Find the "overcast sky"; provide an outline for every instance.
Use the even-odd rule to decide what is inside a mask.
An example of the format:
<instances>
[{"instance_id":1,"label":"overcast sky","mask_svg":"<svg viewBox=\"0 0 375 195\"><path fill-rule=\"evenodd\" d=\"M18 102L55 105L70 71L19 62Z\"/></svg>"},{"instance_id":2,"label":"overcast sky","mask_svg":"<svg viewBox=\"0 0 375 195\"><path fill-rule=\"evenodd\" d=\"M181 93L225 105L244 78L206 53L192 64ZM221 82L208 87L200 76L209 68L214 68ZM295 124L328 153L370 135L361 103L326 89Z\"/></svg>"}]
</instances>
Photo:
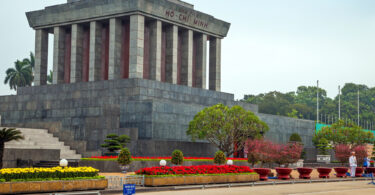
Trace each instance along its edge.
<instances>
[{"instance_id":1,"label":"overcast sky","mask_svg":"<svg viewBox=\"0 0 375 195\"><path fill-rule=\"evenodd\" d=\"M326 89L331 97L337 95L337 87L347 82L353 82L375 87L374 75L375 71L375 1L371 0L216 0L187 0L187 2L194 4L196 9L231 23L231 29L222 44L222 91L235 94L236 99L242 98L244 94L256 94L276 90L283 92L294 91L299 85L316 85L316 80L320 80L321 86ZM25 12L33 10L41 9L47 6L66 2L66 0L15 0L9 1L1 0L0 5L0 53L1 57L0 70L0 95L15 94L8 87L3 84L6 69L13 66L14 61L28 56L30 51L34 51L34 32L28 25ZM51 62L48 67L52 68Z\"/></svg>"}]
</instances>

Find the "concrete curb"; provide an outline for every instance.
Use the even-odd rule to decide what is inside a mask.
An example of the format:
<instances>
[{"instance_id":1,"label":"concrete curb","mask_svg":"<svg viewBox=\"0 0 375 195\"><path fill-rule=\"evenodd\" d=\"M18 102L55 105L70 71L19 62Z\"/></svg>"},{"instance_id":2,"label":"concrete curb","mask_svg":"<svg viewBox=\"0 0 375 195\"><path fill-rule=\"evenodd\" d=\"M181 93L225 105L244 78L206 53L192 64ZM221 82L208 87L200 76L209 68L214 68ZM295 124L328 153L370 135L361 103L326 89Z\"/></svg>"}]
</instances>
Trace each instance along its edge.
<instances>
[{"instance_id":1,"label":"concrete curb","mask_svg":"<svg viewBox=\"0 0 375 195\"><path fill-rule=\"evenodd\" d=\"M249 187L269 185L281 185L286 184L319 183L337 182L360 181L369 181L372 179L368 178L337 178L333 179L327 179L293 180L283 181L277 180L273 181L259 182L241 183L223 184L201 185L176 186L160 187L141 187L137 188L137 192L150 192L173 191L186 190L195 189L200 189L205 190L203 189L220 188L243 187L249 186L247 187ZM101 191L102 194L115 194L122 193L122 189L113 189L109 190L110 189Z\"/></svg>"}]
</instances>

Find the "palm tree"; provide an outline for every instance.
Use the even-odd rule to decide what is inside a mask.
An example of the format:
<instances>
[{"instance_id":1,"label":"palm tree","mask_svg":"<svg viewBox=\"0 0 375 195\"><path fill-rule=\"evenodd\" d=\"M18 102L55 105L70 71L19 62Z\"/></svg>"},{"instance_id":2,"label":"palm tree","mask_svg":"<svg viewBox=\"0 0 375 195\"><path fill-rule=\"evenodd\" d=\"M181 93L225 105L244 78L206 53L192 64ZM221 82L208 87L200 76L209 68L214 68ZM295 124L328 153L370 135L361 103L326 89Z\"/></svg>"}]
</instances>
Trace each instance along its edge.
<instances>
[{"instance_id":1,"label":"palm tree","mask_svg":"<svg viewBox=\"0 0 375 195\"><path fill-rule=\"evenodd\" d=\"M15 140L16 141L24 139L24 138L22 135L21 131L18 130L13 128L2 128L4 129L0 130L0 170L3 166L3 159L5 143L11 141Z\"/></svg>"},{"instance_id":2,"label":"palm tree","mask_svg":"<svg viewBox=\"0 0 375 195\"><path fill-rule=\"evenodd\" d=\"M31 64L26 60L22 61L17 60L15 63L15 68L10 68L6 70L6 76L4 81L4 85L9 83L10 89L18 90L17 89L17 87L20 87L31 86L33 80L33 76Z\"/></svg>"},{"instance_id":3,"label":"palm tree","mask_svg":"<svg viewBox=\"0 0 375 195\"><path fill-rule=\"evenodd\" d=\"M30 65L32 68L33 70L35 66L35 58L33 53L31 51L30 53L30 58L27 58L23 59L23 62Z\"/></svg>"}]
</instances>

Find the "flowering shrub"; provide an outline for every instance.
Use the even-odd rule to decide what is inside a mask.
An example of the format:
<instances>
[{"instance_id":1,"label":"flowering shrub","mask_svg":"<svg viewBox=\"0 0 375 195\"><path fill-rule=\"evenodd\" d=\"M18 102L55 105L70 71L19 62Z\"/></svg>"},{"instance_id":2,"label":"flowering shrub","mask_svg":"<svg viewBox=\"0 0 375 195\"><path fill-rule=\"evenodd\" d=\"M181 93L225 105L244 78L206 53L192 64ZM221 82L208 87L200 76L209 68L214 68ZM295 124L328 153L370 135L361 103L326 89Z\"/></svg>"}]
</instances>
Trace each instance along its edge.
<instances>
[{"instance_id":1,"label":"flowering shrub","mask_svg":"<svg viewBox=\"0 0 375 195\"><path fill-rule=\"evenodd\" d=\"M270 163L274 162L280 164L284 164L293 163L297 162L301 155L303 148L302 144L298 143L284 144L280 144L274 143L270 141L264 140L249 140L247 144L248 148L248 162L254 165L255 163L259 161L263 164L264 163Z\"/></svg>"},{"instance_id":2,"label":"flowering shrub","mask_svg":"<svg viewBox=\"0 0 375 195\"><path fill-rule=\"evenodd\" d=\"M90 177L94 177L99 175L98 174L99 170L95 169L91 167L68 167L64 168L60 167L56 167L52 168L14 168L0 169L0 179L4 179L7 181L22 179L26 180L29 179L55 178L63 179L64 178Z\"/></svg>"},{"instance_id":3,"label":"flowering shrub","mask_svg":"<svg viewBox=\"0 0 375 195\"><path fill-rule=\"evenodd\" d=\"M334 149L335 151L335 155L336 159L342 163L348 162L348 160L350 156L351 150L349 145L345 144L339 144L337 145L336 145Z\"/></svg>"},{"instance_id":4,"label":"flowering shrub","mask_svg":"<svg viewBox=\"0 0 375 195\"><path fill-rule=\"evenodd\" d=\"M222 165L226 163L227 161L227 159L224 153L225 152L219 151L218 150L215 154L214 159L215 160L213 160L215 164Z\"/></svg>"},{"instance_id":5,"label":"flowering shrub","mask_svg":"<svg viewBox=\"0 0 375 195\"><path fill-rule=\"evenodd\" d=\"M361 166L363 164L365 156L366 158L367 156L367 150L365 146L361 145L358 145L352 148L352 149L355 153L358 164L358 166Z\"/></svg>"},{"instance_id":6,"label":"flowering shrub","mask_svg":"<svg viewBox=\"0 0 375 195\"><path fill-rule=\"evenodd\" d=\"M232 166L224 165L201 165L197 166L187 166L165 167L155 167L143 168L137 171L136 170L136 174L141 175L187 175L208 174L234 174L249 173L253 173L253 170L246 166L240 166L230 165Z\"/></svg>"}]
</instances>

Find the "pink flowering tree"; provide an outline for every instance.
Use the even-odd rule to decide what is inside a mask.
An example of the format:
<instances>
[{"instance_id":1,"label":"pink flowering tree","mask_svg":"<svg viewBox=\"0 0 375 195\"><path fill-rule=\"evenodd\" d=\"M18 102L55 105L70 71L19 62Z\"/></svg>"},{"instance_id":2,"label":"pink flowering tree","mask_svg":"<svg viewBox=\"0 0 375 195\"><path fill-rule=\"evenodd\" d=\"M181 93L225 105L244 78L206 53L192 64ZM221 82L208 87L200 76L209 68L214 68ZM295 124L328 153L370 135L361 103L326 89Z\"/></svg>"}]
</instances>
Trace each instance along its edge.
<instances>
[{"instance_id":1,"label":"pink flowering tree","mask_svg":"<svg viewBox=\"0 0 375 195\"><path fill-rule=\"evenodd\" d=\"M339 144L337 145L336 145L334 149L335 151L335 156L338 161L340 161L343 165L346 161L347 163L349 158L350 157L351 149L349 145L345 144Z\"/></svg>"},{"instance_id":2,"label":"pink flowering tree","mask_svg":"<svg viewBox=\"0 0 375 195\"><path fill-rule=\"evenodd\" d=\"M270 141L264 140L249 140L247 144L248 148L247 147L248 155L248 162L254 166L257 162L261 162L261 166L267 163L272 163L274 162L280 165L286 165L290 163L295 163L300 159L303 148L302 144L297 143L289 144L280 144L274 143Z\"/></svg>"},{"instance_id":3,"label":"pink flowering tree","mask_svg":"<svg viewBox=\"0 0 375 195\"><path fill-rule=\"evenodd\" d=\"M362 145L358 145L354 147L353 146L352 151L354 151L356 153L357 163L358 161L358 166L361 166L363 164L364 160L364 158L368 156L366 146Z\"/></svg>"}]
</instances>

